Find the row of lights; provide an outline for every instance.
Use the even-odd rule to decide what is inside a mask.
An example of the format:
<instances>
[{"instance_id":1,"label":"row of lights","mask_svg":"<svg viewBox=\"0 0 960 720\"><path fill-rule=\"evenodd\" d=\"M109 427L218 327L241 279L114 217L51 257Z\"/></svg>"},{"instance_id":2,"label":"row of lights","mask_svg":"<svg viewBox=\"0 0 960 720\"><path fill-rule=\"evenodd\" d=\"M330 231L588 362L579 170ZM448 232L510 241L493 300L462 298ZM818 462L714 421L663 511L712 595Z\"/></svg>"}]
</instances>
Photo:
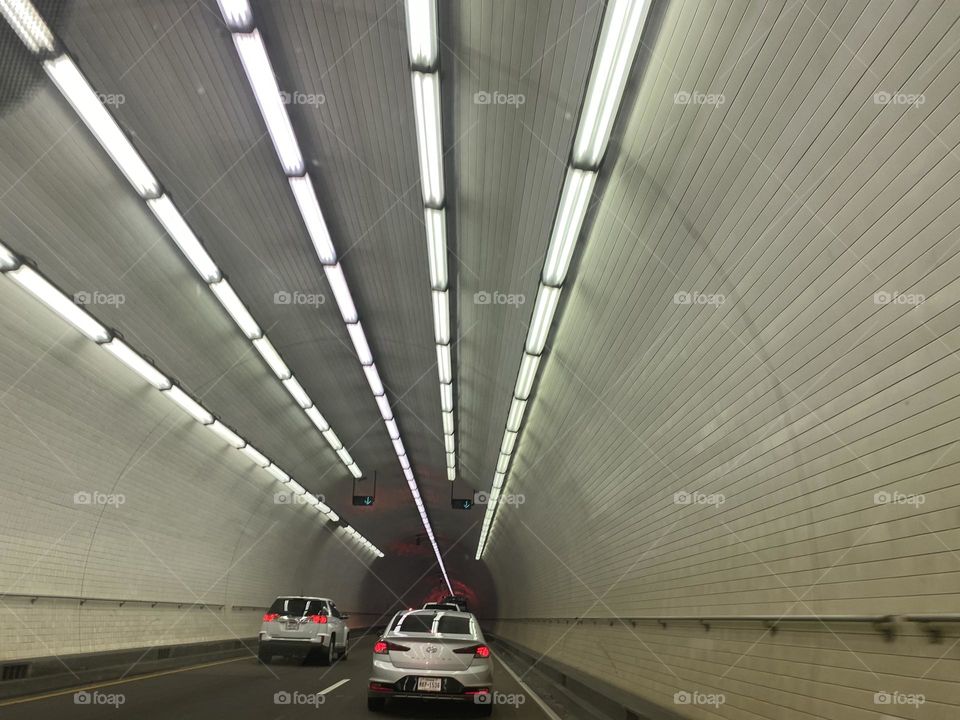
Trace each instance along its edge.
<instances>
[{"instance_id":1,"label":"row of lights","mask_svg":"<svg viewBox=\"0 0 960 720\"><path fill-rule=\"evenodd\" d=\"M526 410L569 267L589 205L600 164L605 153L613 123L619 108L628 74L638 47L650 0L608 0L589 82L545 262L515 386L476 554L478 561L482 556L506 479Z\"/></svg>"},{"instance_id":2,"label":"row of lights","mask_svg":"<svg viewBox=\"0 0 960 720\"><path fill-rule=\"evenodd\" d=\"M156 217L293 398L311 420L354 477L362 474L346 449L245 307L132 144L103 104L72 59L60 49L49 27L29 0L0 0L0 11L27 47L42 57L45 71ZM198 420L299 494L307 494L303 487L227 426L218 420L121 340L110 335L104 328L29 266L21 264L5 247L1 261L11 277L109 351ZM308 494L306 502L336 521L340 519L331 509ZM382 558L382 553L360 535L362 542Z\"/></svg>"},{"instance_id":3,"label":"row of lights","mask_svg":"<svg viewBox=\"0 0 960 720\"><path fill-rule=\"evenodd\" d=\"M168 195L164 191L154 175L102 102L71 57L60 50L52 33L34 6L27 0L0 0L0 11L29 48L44 57L43 66L48 75L153 213L180 250L286 389L312 422L354 478L361 478L361 471L341 441L245 306Z\"/></svg>"},{"instance_id":4,"label":"row of lights","mask_svg":"<svg viewBox=\"0 0 960 720\"><path fill-rule=\"evenodd\" d=\"M436 0L406 0L406 17L420 167L421 173L435 337L441 394L441 408L448 481L456 481L456 445L454 419L454 400L451 349L451 315L450 311L442 141L439 65L439 47Z\"/></svg>"},{"instance_id":5,"label":"row of lights","mask_svg":"<svg viewBox=\"0 0 960 720\"><path fill-rule=\"evenodd\" d=\"M340 522L340 517L336 512L309 492L288 474L253 446L237 434L150 362L29 265L0 242L0 272L36 298L91 340L107 351L198 422L283 484L290 492L302 497L302 503L314 508L332 522ZM380 550L351 527L346 526L346 532L363 547L380 557L385 557Z\"/></svg>"},{"instance_id":6,"label":"row of lights","mask_svg":"<svg viewBox=\"0 0 960 720\"><path fill-rule=\"evenodd\" d=\"M329 282L343 319L387 429L427 536L431 543L441 570L449 588L450 582L407 454L349 289L339 262L299 145L280 92L270 59L261 36L254 23L253 12L248 0L218 0L222 16L231 34L247 78L319 259ZM446 365L449 375L449 356ZM449 318L446 331L449 335Z\"/></svg>"}]
</instances>

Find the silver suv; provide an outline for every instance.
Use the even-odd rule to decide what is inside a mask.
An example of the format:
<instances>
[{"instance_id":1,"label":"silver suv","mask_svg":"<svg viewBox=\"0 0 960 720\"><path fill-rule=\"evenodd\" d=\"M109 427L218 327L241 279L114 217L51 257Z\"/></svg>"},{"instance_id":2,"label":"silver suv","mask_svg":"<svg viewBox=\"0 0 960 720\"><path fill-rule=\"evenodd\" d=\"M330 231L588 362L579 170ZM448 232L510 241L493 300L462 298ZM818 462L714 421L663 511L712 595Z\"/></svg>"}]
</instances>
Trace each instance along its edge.
<instances>
[{"instance_id":1,"label":"silver suv","mask_svg":"<svg viewBox=\"0 0 960 720\"><path fill-rule=\"evenodd\" d=\"M304 658L318 653L323 664L330 665L336 657L346 660L349 631L345 622L349 616L340 612L333 601L327 598L296 596L281 596L276 599L264 616L258 639L258 659L264 663L269 663L275 655Z\"/></svg>"}]
</instances>

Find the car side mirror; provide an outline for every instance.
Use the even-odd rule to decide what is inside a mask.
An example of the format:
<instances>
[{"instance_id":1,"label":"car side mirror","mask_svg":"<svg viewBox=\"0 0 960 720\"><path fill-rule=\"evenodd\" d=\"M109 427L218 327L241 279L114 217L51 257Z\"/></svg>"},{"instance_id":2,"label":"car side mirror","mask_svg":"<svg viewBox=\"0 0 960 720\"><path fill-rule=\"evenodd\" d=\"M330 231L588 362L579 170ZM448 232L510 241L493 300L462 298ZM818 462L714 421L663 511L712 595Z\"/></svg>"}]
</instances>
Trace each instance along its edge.
<instances>
[{"instance_id":1,"label":"car side mirror","mask_svg":"<svg viewBox=\"0 0 960 720\"><path fill-rule=\"evenodd\" d=\"M349 619L350 615L346 613L341 613L340 618L344 620Z\"/></svg>"}]
</instances>

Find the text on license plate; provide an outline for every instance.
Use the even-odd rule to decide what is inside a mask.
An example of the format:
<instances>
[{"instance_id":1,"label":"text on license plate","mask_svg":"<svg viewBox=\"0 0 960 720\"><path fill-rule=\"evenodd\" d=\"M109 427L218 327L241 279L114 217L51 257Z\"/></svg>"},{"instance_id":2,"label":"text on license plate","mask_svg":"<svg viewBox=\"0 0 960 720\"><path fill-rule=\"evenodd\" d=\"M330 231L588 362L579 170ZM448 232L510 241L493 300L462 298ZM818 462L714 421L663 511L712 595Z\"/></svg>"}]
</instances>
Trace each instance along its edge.
<instances>
[{"instance_id":1,"label":"text on license plate","mask_svg":"<svg viewBox=\"0 0 960 720\"><path fill-rule=\"evenodd\" d=\"M298 630L300 625L296 622L289 622L287 623L286 624L286 629L289 630Z\"/></svg>"},{"instance_id":2,"label":"text on license plate","mask_svg":"<svg viewBox=\"0 0 960 720\"><path fill-rule=\"evenodd\" d=\"M436 692L440 692L442 688L442 678L435 678L419 677L417 683L417 691Z\"/></svg>"}]
</instances>

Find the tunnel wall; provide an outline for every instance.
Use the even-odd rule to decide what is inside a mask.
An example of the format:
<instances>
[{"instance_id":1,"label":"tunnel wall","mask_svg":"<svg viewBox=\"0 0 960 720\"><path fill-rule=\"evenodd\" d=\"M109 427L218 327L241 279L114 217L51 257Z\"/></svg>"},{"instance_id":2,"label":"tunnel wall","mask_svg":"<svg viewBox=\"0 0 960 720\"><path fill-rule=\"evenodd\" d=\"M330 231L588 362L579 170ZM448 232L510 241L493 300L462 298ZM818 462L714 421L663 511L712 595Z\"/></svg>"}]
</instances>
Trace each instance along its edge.
<instances>
[{"instance_id":1,"label":"tunnel wall","mask_svg":"<svg viewBox=\"0 0 960 720\"><path fill-rule=\"evenodd\" d=\"M691 718L956 718L960 704L960 651L953 625L942 644L930 643L917 624L901 624L891 642L869 624L784 624L774 635L760 623L619 623L533 622L537 618L816 614L870 615L956 612L960 577L960 474L960 393L957 162L949 156L960 137L955 103L941 102L947 77L931 71L922 77L929 104L915 114L885 113L867 101L856 122L821 133L837 116L821 112L823 98L772 86L748 108L754 114L771 105L766 118L732 136L735 114L719 129L717 115L693 114L675 134L685 153L677 160L668 141L647 147L650 102L642 95L627 123L615 168L605 171L593 223L542 370L504 493L526 502L499 508L485 556L499 592L498 632L542 655ZM680 82L657 76L652 68L643 86L668 97ZM681 703L693 692L726 696L719 706ZM873 78L849 100L858 104L873 91Z\"/></svg>"},{"instance_id":2,"label":"tunnel wall","mask_svg":"<svg viewBox=\"0 0 960 720\"><path fill-rule=\"evenodd\" d=\"M379 612L378 596L361 596L360 589L372 557L310 507L275 504L273 493L283 486L139 379L111 355L77 333L7 279L0 280L0 487L0 660L251 637L258 631L262 609L278 594L298 593L330 595L345 612ZM75 493L102 494L105 502L77 503ZM355 614L350 624L363 625L371 616ZM43 597L91 598L86 603ZM96 599L119 599L144 602L102 602ZM195 602L225 607L190 607Z\"/></svg>"}]
</instances>

